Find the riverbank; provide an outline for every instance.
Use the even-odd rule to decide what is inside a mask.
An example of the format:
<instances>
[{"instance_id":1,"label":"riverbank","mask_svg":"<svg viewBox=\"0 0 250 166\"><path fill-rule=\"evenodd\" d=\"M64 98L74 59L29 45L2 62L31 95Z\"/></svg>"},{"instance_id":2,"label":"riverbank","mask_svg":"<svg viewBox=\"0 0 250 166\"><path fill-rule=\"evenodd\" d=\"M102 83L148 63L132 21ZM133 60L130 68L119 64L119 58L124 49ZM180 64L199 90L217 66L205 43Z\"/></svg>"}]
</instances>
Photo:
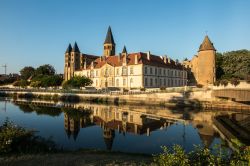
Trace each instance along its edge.
<instances>
[{"instance_id":1,"label":"riverbank","mask_svg":"<svg viewBox=\"0 0 250 166\"><path fill-rule=\"evenodd\" d=\"M11 97L15 99L19 98L32 99L38 99L56 101L78 102L85 101L96 103L116 104L143 105L152 105L169 107L174 108L187 107L208 109L229 110L239 110L250 111L250 105L248 104L241 103L226 99L219 99L212 96L212 90L208 90L188 91L184 92L181 89L175 92L170 92L166 91L160 92L138 92L122 93L118 92L106 93L74 93L74 91L69 92L47 91L18 90L6 89L8 90L0 89L0 97Z\"/></svg>"},{"instance_id":2,"label":"riverbank","mask_svg":"<svg viewBox=\"0 0 250 166\"><path fill-rule=\"evenodd\" d=\"M47 165L56 166L83 166L90 165L88 166L103 165L139 165L143 164L148 165L152 165L153 160L152 156L148 155L148 156L144 155L130 154L114 152L100 152L83 151L79 152L65 152L61 153L41 154L31 154L15 156L4 157L0 157L0 160L1 166L23 166L21 165L30 166L43 166Z\"/></svg>"}]
</instances>

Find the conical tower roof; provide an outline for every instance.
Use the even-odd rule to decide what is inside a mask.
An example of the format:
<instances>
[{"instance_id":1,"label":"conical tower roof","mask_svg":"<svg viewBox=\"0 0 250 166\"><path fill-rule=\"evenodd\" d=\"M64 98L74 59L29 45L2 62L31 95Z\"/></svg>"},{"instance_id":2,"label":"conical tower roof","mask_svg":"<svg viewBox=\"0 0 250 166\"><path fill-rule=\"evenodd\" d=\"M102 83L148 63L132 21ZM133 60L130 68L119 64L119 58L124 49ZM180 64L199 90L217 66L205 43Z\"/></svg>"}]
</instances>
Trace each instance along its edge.
<instances>
[{"instance_id":1,"label":"conical tower roof","mask_svg":"<svg viewBox=\"0 0 250 166\"><path fill-rule=\"evenodd\" d=\"M114 39L112 34L111 27L109 26L106 36L106 38L104 44L115 44Z\"/></svg>"},{"instance_id":2,"label":"conical tower roof","mask_svg":"<svg viewBox=\"0 0 250 166\"><path fill-rule=\"evenodd\" d=\"M70 53L72 51L72 47L70 43L65 53Z\"/></svg>"},{"instance_id":3,"label":"conical tower roof","mask_svg":"<svg viewBox=\"0 0 250 166\"><path fill-rule=\"evenodd\" d=\"M124 46L123 49L122 53L127 53L126 46Z\"/></svg>"},{"instance_id":4,"label":"conical tower roof","mask_svg":"<svg viewBox=\"0 0 250 166\"><path fill-rule=\"evenodd\" d=\"M199 51L213 50L216 51L216 50L213 45L213 44L210 40L208 36L206 35L202 43L199 48Z\"/></svg>"},{"instance_id":5,"label":"conical tower roof","mask_svg":"<svg viewBox=\"0 0 250 166\"><path fill-rule=\"evenodd\" d=\"M75 41L74 46L72 50L72 52L75 52L80 53L80 51L76 42Z\"/></svg>"}]
</instances>

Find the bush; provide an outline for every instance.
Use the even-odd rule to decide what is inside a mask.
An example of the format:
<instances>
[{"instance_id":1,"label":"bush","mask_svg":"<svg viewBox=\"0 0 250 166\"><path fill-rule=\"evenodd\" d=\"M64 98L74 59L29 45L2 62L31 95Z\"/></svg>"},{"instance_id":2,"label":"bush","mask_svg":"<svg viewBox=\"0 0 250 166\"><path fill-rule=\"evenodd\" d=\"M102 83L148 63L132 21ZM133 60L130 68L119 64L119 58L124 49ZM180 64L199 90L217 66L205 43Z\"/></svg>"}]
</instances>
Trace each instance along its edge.
<instances>
[{"instance_id":1,"label":"bush","mask_svg":"<svg viewBox=\"0 0 250 166\"><path fill-rule=\"evenodd\" d=\"M35 136L33 131L28 131L23 128L16 125L15 125L7 119L6 119L4 123L0 128L0 154L17 153L31 153L44 152L48 152L54 150L55 150L55 144L50 140L46 140L40 137L36 136Z\"/></svg>"},{"instance_id":2,"label":"bush","mask_svg":"<svg viewBox=\"0 0 250 166\"><path fill-rule=\"evenodd\" d=\"M160 91L161 89L162 91L166 90L166 87L160 87Z\"/></svg>"},{"instance_id":3,"label":"bush","mask_svg":"<svg viewBox=\"0 0 250 166\"><path fill-rule=\"evenodd\" d=\"M250 75L248 75L246 76L245 77L246 82L250 84Z\"/></svg>"},{"instance_id":4,"label":"bush","mask_svg":"<svg viewBox=\"0 0 250 166\"><path fill-rule=\"evenodd\" d=\"M71 79L67 81L64 81L62 85L64 89L78 88L88 86L92 84L93 82L90 78L83 76L84 77L78 76L76 76Z\"/></svg>"},{"instance_id":5,"label":"bush","mask_svg":"<svg viewBox=\"0 0 250 166\"><path fill-rule=\"evenodd\" d=\"M145 88L141 88L140 91L146 91L146 89Z\"/></svg>"},{"instance_id":6,"label":"bush","mask_svg":"<svg viewBox=\"0 0 250 166\"><path fill-rule=\"evenodd\" d=\"M230 83L236 87L236 86L240 84L240 82L238 78L232 78L230 81Z\"/></svg>"},{"instance_id":7,"label":"bush","mask_svg":"<svg viewBox=\"0 0 250 166\"><path fill-rule=\"evenodd\" d=\"M224 79L225 80L221 80L220 84L221 82L221 85L225 86L224 87L228 85L228 81Z\"/></svg>"},{"instance_id":8,"label":"bush","mask_svg":"<svg viewBox=\"0 0 250 166\"><path fill-rule=\"evenodd\" d=\"M24 79L17 81L16 81L12 84L13 86L26 87L30 84L29 83L27 80L22 80Z\"/></svg>"},{"instance_id":9,"label":"bush","mask_svg":"<svg viewBox=\"0 0 250 166\"><path fill-rule=\"evenodd\" d=\"M215 83L214 81L214 86L219 86L220 85L220 81L218 79Z\"/></svg>"},{"instance_id":10,"label":"bush","mask_svg":"<svg viewBox=\"0 0 250 166\"><path fill-rule=\"evenodd\" d=\"M198 84L197 83L197 88L202 88L203 86L204 85Z\"/></svg>"},{"instance_id":11,"label":"bush","mask_svg":"<svg viewBox=\"0 0 250 166\"><path fill-rule=\"evenodd\" d=\"M215 151L211 152L208 148L203 148L199 146L196 146L194 150L188 153L187 153L178 145L174 145L172 151L171 151L166 147L162 147L163 151L163 153L156 155L154 155L154 162L156 165L163 166L177 166L181 165L185 166L194 165L233 165L249 165L250 161L250 148L248 147L241 146L239 151L234 152L230 155L228 151L220 147L218 148L214 148Z\"/></svg>"}]
</instances>

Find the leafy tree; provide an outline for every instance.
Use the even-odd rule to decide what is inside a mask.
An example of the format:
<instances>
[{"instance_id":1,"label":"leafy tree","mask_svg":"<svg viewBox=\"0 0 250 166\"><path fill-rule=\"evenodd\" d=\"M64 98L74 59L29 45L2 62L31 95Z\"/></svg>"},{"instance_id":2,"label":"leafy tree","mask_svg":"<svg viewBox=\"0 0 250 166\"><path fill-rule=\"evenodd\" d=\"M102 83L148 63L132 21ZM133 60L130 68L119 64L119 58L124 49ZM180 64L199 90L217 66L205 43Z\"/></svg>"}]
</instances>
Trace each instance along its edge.
<instances>
[{"instance_id":1,"label":"leafy tree","mask_svg":"<svg viewBox=\"0 0 250 166\"><path fill-rule=\"evenodd\" d=\"M30 66L28 66L24 67L24 68L20 70L21 78L27 80L30 76L34 75L35 71L35 69L34 68Z\"/></svg>"},{"instance_id":2,"label":"leafy tree","mask_svg":"<svg viewBox=\"0 0 250 166\"><path fill-rule=\"evenodd\" d=\"M223 53L224 54L218 53L216 55L216 75L217 79L230 79L234 77L235 78L243 79L248 75L250 74L250 51L248 50L240 50L236 51L232 51Z\"/></svg>"},{"instance_id":3,"label":"leafy tree","mask_svg":"<svg viewBox=\"0 0 250 166\"><path fill-rule=\"evenodd\" d=\"M78 88L87 86L92 84L93 82L90 78L83 76L84 77L77 76L75 77L74 77L71 79L67 81L63 82L63 88L67 89L68 88Z\"/></svg>"},{"instance_id":4,"label":"leafy tree","mask_svg":"<svg viewBox=\"0 0 250 166\"><path fill-rule=\"evenodd\" d=\"M44 64L46 65L39 66L36 70L35 74L37 75L35 76L44 75L55 75L55 71L54 67L48 64Z\"/></svg>"},{"instance_id":5,"label":"leafy tree","mask_svg":"<svg viewBox=\"0 0 250 166\"><path fill-rule=\"evenodd\" d=\"M41 75L37 76L32 80L31 85L33 87L51 87L60 86L62 84L63 78L59 75Z\"/></svg>"}]
</instances>

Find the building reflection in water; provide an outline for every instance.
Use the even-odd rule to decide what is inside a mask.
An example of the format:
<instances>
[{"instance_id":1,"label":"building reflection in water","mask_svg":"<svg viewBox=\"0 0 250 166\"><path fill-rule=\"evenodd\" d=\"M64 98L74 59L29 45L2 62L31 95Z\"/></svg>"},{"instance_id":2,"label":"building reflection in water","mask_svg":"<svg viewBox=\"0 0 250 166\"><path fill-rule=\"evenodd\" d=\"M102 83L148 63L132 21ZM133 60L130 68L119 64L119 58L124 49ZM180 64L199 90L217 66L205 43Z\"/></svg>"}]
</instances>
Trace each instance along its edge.
<instances>
[{"instance_id":1,"label":"building reflection in water","mask_svg":"<svg viewBox=\"0 0 250 166\"><path fill-rule=\"evenodd\" d=\"M42 107L40 102L26 104L28 103L25 101L15 101L15 102L23 112L31 112L35 111L40 114L46 114L52 116L58 116L64 111L64 127L69 140L71 137L76 140L81 128L85 128L96 125L100 126L102 130L103 138L108 150L111 150L115 137L116 132L125 136L128 133L139 135L145 135L149 136L152 131L159 129L166 129L173 124L178 123L183 124L182 138L175 138L183 140L183 146L185 146L185 141L187 132L185 125L192 125L197 132L201 141L205 147L210 147L216 137L221 137L229 143L232 139L236 138L241 140L248 145L250 144L250 113L240 113L225 111L195 111L186 109L178 111L160 107L132 106L127 105L118 107L119 106L114 106L82 103L76 104L64 104L62 108L52 107L48 107L48 104Z\"/></svg>"}]
</instances>

